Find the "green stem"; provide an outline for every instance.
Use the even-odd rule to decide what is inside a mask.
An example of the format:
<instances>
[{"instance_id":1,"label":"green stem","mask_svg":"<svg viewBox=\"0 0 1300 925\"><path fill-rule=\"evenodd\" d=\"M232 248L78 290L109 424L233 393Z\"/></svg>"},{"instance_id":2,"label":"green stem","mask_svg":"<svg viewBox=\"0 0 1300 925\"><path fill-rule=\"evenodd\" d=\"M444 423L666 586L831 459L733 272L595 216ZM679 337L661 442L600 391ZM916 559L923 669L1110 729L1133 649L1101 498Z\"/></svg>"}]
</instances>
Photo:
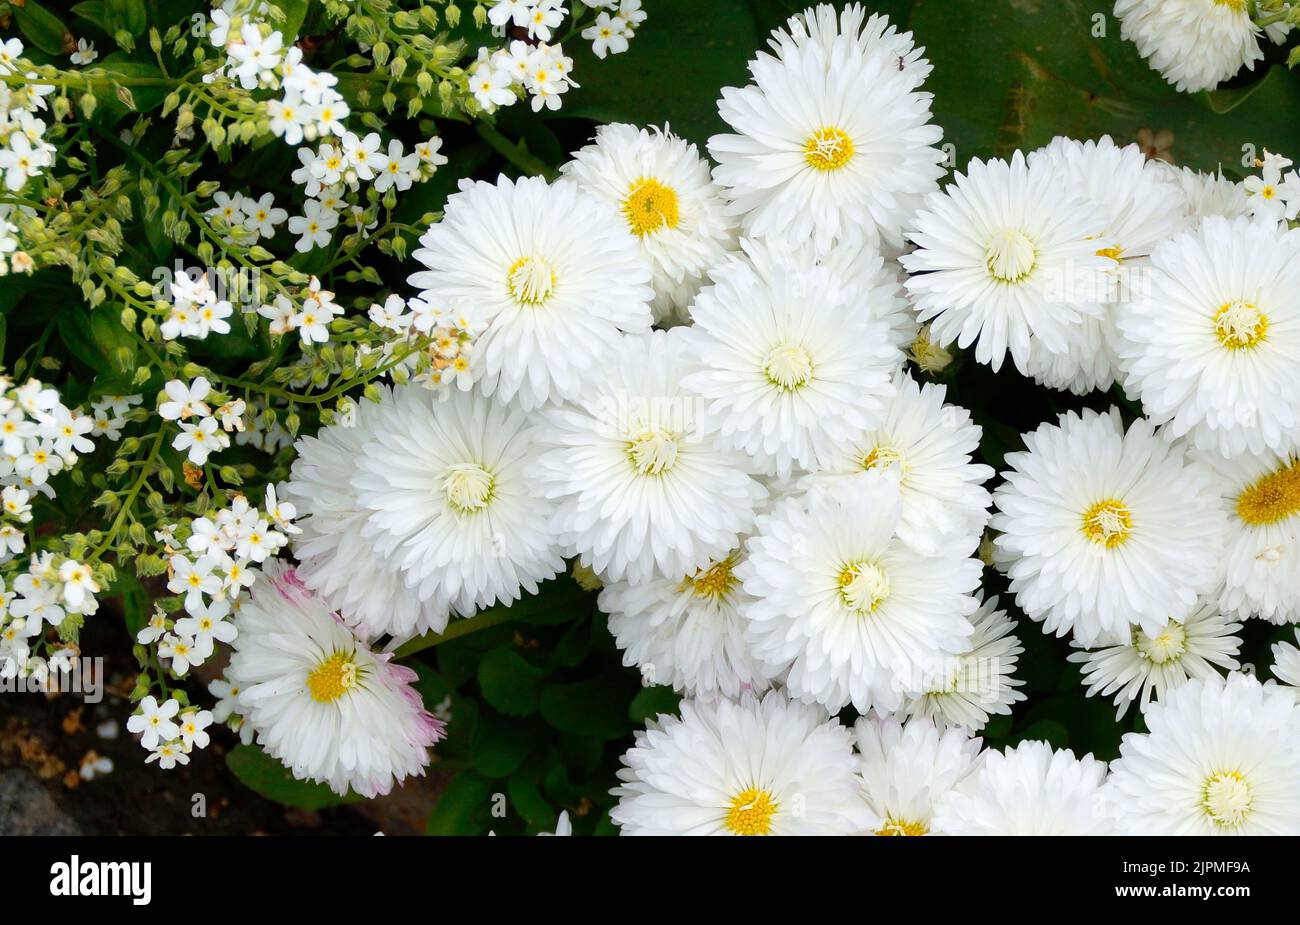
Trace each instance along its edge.
<instances>
[{"instance_id":1,"label":"green stem","mask_svg":"<svg viewBox=\"0 0 1300 925\"><path fill-rule=\"evenodd\" d=\"M160 428L140 473L122 505L120 510L103 542L91 553L90 560L96 561L112 546L137 496L150 475L152 467L160 452L166 432L166 428Z\"/></svg>"},{"instance_id":2,"label":"green stem","mask_svg":"<svg viewBox=\"0 0 1300 925\"><path fill-rule=\"evenodd\" d=\"M490 147L525 174L532 175L539 175L550 181L556 180L560 174L554 168L525 150L522 144L513 142L493 127L480 121L475 127L478 134Z\"/></svg>"},{"instance_id":3,"label":"green stem","mask_svg":"<svg viewBox=\"0 0 1300 925\"><path fill-rule=\"evenodd\" d=\"M449 641L508 621L511 617L509 609L504 607L497 607L478 614L471 618L454 620L443 633L428 633L410 640L397 648L393 658L401 659Z\"/></svg>"}]
</instances>

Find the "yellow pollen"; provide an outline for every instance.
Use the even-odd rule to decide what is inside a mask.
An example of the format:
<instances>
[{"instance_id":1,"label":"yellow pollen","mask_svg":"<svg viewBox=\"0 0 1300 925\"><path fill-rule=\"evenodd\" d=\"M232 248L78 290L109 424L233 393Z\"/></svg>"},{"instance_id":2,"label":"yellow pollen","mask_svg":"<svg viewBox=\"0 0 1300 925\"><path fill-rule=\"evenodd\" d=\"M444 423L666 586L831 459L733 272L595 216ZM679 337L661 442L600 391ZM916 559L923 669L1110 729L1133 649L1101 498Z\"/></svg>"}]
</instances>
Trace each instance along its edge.
<instances>
[{"instance_id":1,"label":"yellow pollen","mask_svg":"<svg viewBox=\"0 0 1300 925\"><path fill-rule=\"evenodd\" d=\"M1097 256L1107 257L1117 262L1122 262L1122 249L1118 247L1101 248L1096 253Z\"/></svg>"},{"instance_id":2,"label":"yellow pollen","mask_svg":"<svg viewBox=\"0 0 1300 925\"><path fill-rule=\"evenodd\" d=\"M906 472L908 467L901 451L895 448L881 445L872 449L862 460L862 468L865 470L897 468L902 472Z\"/></svg>"},{"instance_id":3,"label":"yellow pollen","mask_svg":"<svg viewBox=\"0 0 1300 925\"><path fill-rule=\"evenodd\" d=\"M192 572L187 579L189 584L194 587L198 587L201 585L202 579L200 575Z\"/></svg>"},{"instance_id":4,"label":"yellow pollen","mask_svg":"<svg viewBox=\"0 0 1300 925\"><path fill-rule=\"evenodd\" d=\"M518 304L535 306L543 303L552 293L556 284L555 272L540 257L528 256L516 261L507 271L507 282L512 296Z\"/></svg>"},{"instance_id":5,"label":"yellow pollen","mask_svg":"<svg viewBox=\"0 0 1300 925\"><path fill-rule=\"evenodd\" d=\"M634 182L621 208L632 232L641 237L658 231L662 228L675 229L680 219L678 197L674 190L655 179L643 177Z\"/></svg>"},{"instance_id":6,"label":"yellow pollen","mask_svg":"<svg viewBox=\"0 0 1300 925\"><path fill-rule=\"evenodd\" d=\"M769 834L771 827L771 818L779 806L766 790L751 787L739 793L733 798L725 820L725 826L733 834L743 836L760 836Z\"/></svg>"},{"instance_id":7,"label":"yellow pollen","mask_svg":"<svg viewBox=\"0 0 1300 925\"><path fill-rule=\"evenodd\" d=\"M470 463L453 465L443 481L443 488L449 505L462 513L475 513L486 508L492 499L495 486L493 476L483 467L477 464Z\"/></svg>"},{"instance_id":8,"label":"yellow pollen","mask_svg":"<svg viewBox=\"0 0 1300 925\"><path fill-rule=\"evenodd\" d=\"M628 457L634 467L643 475L660 475L671 468L676 461L678 449L676 437L662 430L654 430L643 434L627 444Z\"/></svg>"},{"instance_id":9,"label":"yellow pollen","mask_svg":"<svg viewBox=\"0 0 1300 925\"><path fill-rule=\"evenodd\" d=\"M1223 346L1230 350L1254 347L1267 336L1268 319L1254 304L1238 300L1220 306L1213 318L1215 332Z\"/></svg>"},{"instance_id":10,"label":"yellow pollen","mask_svg":"<svg viewBox=\"0 0 1300 925\"><path fill-rule=\"evenodd\" d=\"M716 600L724 599L735 585L736 581L732 570L734 563L731 556L700 570L685 582L683 586L692 588L696 596Z\"/></svg>"},{"instance_id":11,"label":"yellow pollen","mask_svg":"<svg viewBox=\"0 0 1300 925\"><path fill-rule=\"evenodd\" d=\"M883 827L874 832L878 836L922 836L928 834L928 827L925 823L900 820L889 817Z\"/></svg>"},{"instance_id":12,"label":"yellow pollen","mask_svg":"<svg viewBox=\"0 0 1300 925\"><path fill-rule=\"evenodd\" d=\"M994 236L987 247L985 253L986 265L992 277L1000 282L1009 283L1020 283L1034 270L1037 256L1036 249L1029 237L1019 230L1005 229Z\"/></svg>"},{"instance_id":13,"label":"yellow pollen","mask_svg":"<svg viewBox=\"0 0 1300 925\"><path fill-rule=\"evenodd\" d=\"M847 565L841 571L838 581L840 597L847 607L860 613L872 613L888 598L891 588L888 576L878 565L867 562L860 562Z\"/></svg>"},{"instance_id":14,"label":"yellow pollen","mask_svg":"<svg viewBox=\"0 0 1300 925\"><path fill-rule=\"evenodd\" d=\"M853 156L855 149L852 139L842 130L832 127L823 127L813 132L806 141L804 150L806 163L816 170L823 171L837 170L845 166Z\"/></svg>"},{"instance_id":15,"label":"yellow pollen","mask_svg":"<svg viewBox=\"0 0 1300 925\"><path fill-rule=\"evenodd\" d=\"M1246 0L1214 0L1215 4L1219 6L1225 6L1236 12L1242 12L1245 10Z\"/></svg>"},{"instance_id":16,"label":"yellow pollen","mask_svg":"<svg viewBox=\"0 0 1300 925\"><path fill-rule=\"evenodd\" d=\"M1300 513L1300 461L1294 460L1285 466L1261 478L1242 492L1237 498L1236 513L1241 520L1253 526L1259 526L1277 523Z\"/></svg>"},{"instance_id":17,"label":"yellow pollen","mask_svg":"<svg viewBox=\"0 0 1300 925\"><path fill-rule=\"evenodd\" d=\"M1150 636L1139 629L1134 629L1132 645L1141 657L1152 663L1159 665L1179 659L1186 651L1187 635L1183 624L1172 620L1155 636Z\"/></svg>"},{"instance_id":18,"label":"yellow pollen","mask_svg":"<svg viewBox=\"0 0 1300 925\"><path fill-rule=\"evenodd\" d=\"M1203 789L1201 804L1204 811L1214 824L1225 827L1236 827L1244 823L1250 814L1252 807L1252 793L1250 785L1238 771L1216 772L1208 778Z\"/></svg>"},{"instance_id":19,"label":"yellow pollen","mask_svg":"<svg viewBox=\"0 0 1300 925\"><path fill-rule=\"evenodd\" d=\"M318 702L326 703L331 702L341 697L358 683L358 670L350 655L337 651L307 675L307 685L311 697Z\"/></svg>"},{"instance_id":20,"label":"yellow pollen","mask_svg":"<svg viewBox=\"0 0 1300 925\"><path fill-rule=\"evenodd\" d=\"M794 391L808 384L813 377L813 365L808 351L800 345L779 345L769 352L764 360L763 372L771 384L784 391Z\"/></svg>"},{"instance_id":21,"label":"yellow pollen","mask_svg":"<svg viewBox=\"0 0 1300 925\"><path fill-rule=\"evenodd\" d=\"M1131 532L1132 524L1131 514L1127 506L1117 499L1106 499L1095 504L1085 512L1082 518L1082 530L1089 539L1108 548L1113 548L1125 542Z\"/></svg>"}]
</instances>

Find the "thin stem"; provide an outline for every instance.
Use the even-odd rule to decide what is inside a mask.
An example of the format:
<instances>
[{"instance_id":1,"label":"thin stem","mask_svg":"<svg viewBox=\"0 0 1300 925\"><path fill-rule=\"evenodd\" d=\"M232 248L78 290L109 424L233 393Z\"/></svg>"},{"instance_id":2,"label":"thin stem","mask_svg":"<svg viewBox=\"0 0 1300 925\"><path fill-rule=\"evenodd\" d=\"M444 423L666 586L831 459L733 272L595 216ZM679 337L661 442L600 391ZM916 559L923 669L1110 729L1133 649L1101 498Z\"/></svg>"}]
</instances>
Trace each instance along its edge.
<instances>
[{"instance_id":1,"label":"thin stem","mask_svg":"<svg viewBox=\"0 0 1300 925\"><path fill-rule=\"evenodd\" d=\"M483 122L478 122L475 127L477 132L486 143L513 165L528 175L539 175L551 182L559 177L558 171L540 159L526 151L521 143L513 142L493 127Z\"/></svg>"},{"instance_id":2,"label":"thin stem","mask_svg":"<svg viewBox=\"0 0 1300 925\"><path fill-rule=\"evenodd\" d=\"M397 648L393 658L401 659L449 641L508 621L511 617L509 609L504 607L496 607L478 614L471 618L453 621L443 633L428 633L410 640Z\"/></svg>"}]
</instances>

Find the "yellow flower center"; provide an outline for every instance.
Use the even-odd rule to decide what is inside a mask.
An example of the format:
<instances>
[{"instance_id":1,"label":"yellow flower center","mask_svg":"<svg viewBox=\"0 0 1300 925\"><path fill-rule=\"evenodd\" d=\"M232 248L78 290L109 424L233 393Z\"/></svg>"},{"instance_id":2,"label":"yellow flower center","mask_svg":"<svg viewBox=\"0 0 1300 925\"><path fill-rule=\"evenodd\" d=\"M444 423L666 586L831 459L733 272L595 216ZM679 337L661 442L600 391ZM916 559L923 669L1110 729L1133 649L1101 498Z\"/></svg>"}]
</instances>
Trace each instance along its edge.
<instances>
[{"instance_id":1,"label":"yellow flower center","mask_svg":"<svg viewBox=\"0 0 1300 925\"><path fill-rule=\"evenodd\" d=\"M823 171L837 170L845 166L853 156L855 149L852 139L842 130L832 127L823 127L813 132L806 141L804 150L806 163L816 170Z\"/></svg>"},{"instance_id":2,"label":"yellow flower center","mask_svg":"<svg viewBox=\"0 0 1300 925\"><path fill-rule=\"evenodd\" d=\"M1005 229L995 235L988 245L985 252L986 265L993 278L1003 283L1018 283L1024 280L1032 271L1036 263L1036 249L1029 237L1019 230Z\"/></svg>"},{"instance_id":3,"label":"yellow flower center","mask_svg":"<svg viewBox=\"0 0 1300 925\"><path fill-rule=\"evenodd\" d=\"M1248 817L1252 808L1252 790L1245 778L1237 771L1215 773L1208 778L1204 786L1201 804L1204 811L1214 824L1225 827L1236 827L1244 823Z\"/></svg>"},{"instance_id":4,"label":"yellow flower center","mask_svg":"<svg viewBox=\"0 0 1300 925\"><path fill-rule=\"evenodd\" d=\"M813 378L813 365L808 351L800 345L779 345L769 352L764 362L763 371L770 383L783 391L793 391L807 384Z\"/></svg>"},{"instance_id":5,"label":"yellow flower center","mask_svg":"<svg viewBox=\"0 0 1300 925\"><path fill-rule=\"evenodd\" d=\"M1266 337L1268 325L1267 316L1260 312L1254 304L1239 299L1222 305L1216 312L1213 318L1215 332L1223 346L1229 350L1234 350L1253 347Z\"/></svg>"},{"instance_id":6,"label":"yellow flower center","mask_svg":"<svg viewBox=\"0 0 1300 925\"><path fill-rule=\"evenodd\" d=\"M734 563L733 558L729 557L700 570L691 578L687 579L684 585L691 588L696 596L716 600L725 599L737 582L732 571Z\"/></svg>"},{"instance_id":7,"label":"yellow flower center","mask_svg":"<svg viewBox=\"0 0 1300 925\"><path fill-rule=\"evenodd\" d=\"M1246 523L1255 526L1277 523L1300 513L1300 461L1293 461L1285 466L1261 478L1242 492L1237 499L1236 512L1239 518Z\"/></svg>"},{"instance_id":8,"label":"yellow flower center","mask_svg":"<svg viewBox=\"0 0 1300 925\"><path fill-rule=\"evenodd\" d=\"M633 233L641 237L658 231L662 228L675 229L680 219L678 197L673 189L652 178L641 178L634 182L622 204L622 211Z\"/></svg>"},{"instance_id":9,"label":"yellow flower center","mask_svg":"<svg viewBox=\"0 0 1300 925\"><path fill-rule=\"evenodd\" d=\"M1156 635L1152 637L1139 629L1134 631L1133 646L1140 656L1149 661L1158 665L1179 659L1186 651L1187 635L1183 624L1172 620Z\"/></svg>"},{"instance_id":10,"label":"yellow flower center","mask_svg":"<svg viewBox=\"0 0 1300 925\"><path fill-rule=\"evenodd\" d=\"M841 571L838 581L840 596L846 606L860 613L874 612L889 596L891 588L887 574L875 564L867 562L860 562L847 565Z\"/></svg>"},{"instance_id":11,"label":"yellow flower center","mask_svg":"<svg viewBox=\"0 0 1300 925\"><path fill-rule=\"evenodd\" d=\"M307 675L307 687L313 700L323 703L331 702L341 697L358 683L358 669L350 654L336 652Z\"/></svg>"},{"instance_id":12,"label":"yellow flower center","mask_svg":"<svg viewBox=\"0 0 1300 925\"><path fill-rule=\"evenodd\" d=\"M1108 499L1096 503L1084 513L1082 520L1082 530L1089 539L1108 548L1113 548L1125 542L1131 532L1132 524L1131 514L1127 506L1119 500Z\"/></svg>"},{"instance_id":13,"label":"yellow flower center","mask_svg":"<svg viewBox=\"0 0 1300 925\"><path fill-rule=\"evenodd\" d=\"M1225 6L1235 12L1244 12L1246 7L1246 0L1214 0L1215 4L1219 6Z\"/></svg>"},{"instance_id":14,"label":"yellow flower center","mask_svg":"<svg viewBox=\"0 0 1300 925\"><path fill-rule=\"evenodd\" d=\"M676 437L660 428L644 433L628 443L626 448L629 459L638 472L644 475L660 475L669 470L676 461L678 449Z\"/></svg>"},{"instance_id":15,"label":"yellow flower center","mask_svg":"<svg viewBox=\"0 0 1300 925\"><path fill-rule=\"evenodd\" d=\"M922 836L928 834L928 827L926 823L902 820L889 817L883 826L874 833L878 836Z\"/></svg>"},{"instance_id":16,"label":"yellow flower center","mask_svg":"<svg viewBox=\"0 0 1300 925\"><path fill-rule=\"evenodd\" d=\"M1122 249L1118 247L1101 248L1096 253L1097 256L1107 257L1117 262L1122 262Z\"/></svg>"},{"instance_id":17,"label":"yellow flower center","mask_svg":"<svg viewBox=\"0 0 1300 925\"><path fill-rule=\"evenodd\" d=\"M725 820L725 826L733 834L743 836L760 836L769 834L771 827L771 818L777 809L777 804L766 790L751 787L739 793L733 798Z\"/></svg>"},{"instance_id":18,"label":"yellow flower center","mask_svg":"<svg viewBox=\"0 0 1300 925\"><path fill-rule=\"evenodd\" d=\"M493 496L495 486L493 476L483 467L477 464L470 463L453 465L443 481L443 488L449 505L462 513L475 513L487 507Z\"/></svg>"},{"instance_id":19,"label":"yellow flower center","mask_svg":"<svg viewBox=\"0 0 1300 925\"><path fill-rule=\"evenodd\" d=\"M901 451L893 447L881 445L874 448L864 456L861 466L865 470L898 468L900 472L905 472L908 467Z\"/></svg>"},{"instance_id":20,"label":"yellow flower center","mask_svg":"<svg viewBox=\"0 0 1300 925\"><path fill-rule=\"evenodd\" d=\"M542 304L552 293L556 284L556 275L547 263L539 257L527 256L516 261L507 271L508 286L513 297L518 304L536 306Z\"/></svg>"}]
</instances>

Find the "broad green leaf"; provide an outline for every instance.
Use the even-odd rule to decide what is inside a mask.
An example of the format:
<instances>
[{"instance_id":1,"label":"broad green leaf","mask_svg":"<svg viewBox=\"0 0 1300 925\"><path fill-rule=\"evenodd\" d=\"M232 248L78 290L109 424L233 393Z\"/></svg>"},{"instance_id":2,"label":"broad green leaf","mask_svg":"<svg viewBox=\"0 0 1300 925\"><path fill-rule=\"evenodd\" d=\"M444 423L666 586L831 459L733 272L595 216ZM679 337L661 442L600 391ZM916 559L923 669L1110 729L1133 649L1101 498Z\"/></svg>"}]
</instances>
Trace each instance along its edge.
<instances>
[{"instance_id":1,"label":"broad green leaf","mask_svg":"<svg viewBox=\"0 0 1300 925\"><path fill-rule=\"evenodd\" d=\"M544 673L532 665L513 649L508 647L501 647L490 652L479 662L477 676L484 699L502 713L512 716L527 716L537 711L539 702L539 687Z\"/></svg>"},{"instance_id":2,"label":"broad green leaf","mask_svg":"<svg viewBox=\"0 0 1300 925\"><path fill-rule=\"evenodd\" d=\"M59 17L35 0L29 0L23 5L10 5L16 24L23 35L33 46L51 56L63 56L63 36L68 30Z\"/></svg>"},{"instance_id":3,"label":"broad green leaf","mask_svg":"<svg viewBox=\"0 0 1300 925\"><path fill-rule=\"evenodd\" d=\"M628 714L633 723L640 725L662 714L676 714L682 697L668 685L656 685L644 688L636 694L629 705Z\"/></svg>"},{"instance_id":4,"label":"broad green leaf","mask_svg":"<svg viewBox=\"0 0 1300 925\"><path fill-rule=\"evenodd\" d=\"M143 34L148 25L148 15L144 0L105 0L106 14L110 35L123 30L137 38Z\"/></svg>"},{"instance_id":5,"label":"broad green leaf","mask_svg":"<svg viewBox=\"0 0 1300 925\"><path fill-rule=\"evenodd\" d=\"M471 835L480 834L488 829L491 818L491 801L495 786L491 781L472 771L465 771L456 775L450 782L432 811L426 823L426 833L430 835Z\"/></svg>"},{"instance_id":6,"label":"broad green leaf","mask_svg":"<svg viewBox=\"0 0 1300 925\"><path fill-rule=\"evenodd\" d=\"M494 778L507 777L519 768L536 743L541 727L522 721L501 716L490 711L483 711L471 741L471 762L475 770L487 777Z\"/></svg>"},{"instance_id":7,"label":"broad green leaf","mask_svg":"<svg viewBox=\"0 0 1300 925\"><path fill-rule=\"evenodd\" d=\"M568 684L547 684L542 689L540 707L543 717L555 728L563 731L609 739L624 735L630 728L625 706L628 695L627 685L612 676L607 675L585 681Z\"/></svg>"},{"instance_id":8,"label":"broad green leaf","mask_svg":"<svg viewBox=\"0 0 1300 925\"><path fill-rule=\"evenodd\" d=\"M358 801L362 798L352 793L340 797L324 785L295 779L289 770L257 746L241 744L226 755L226 763L231 772L244 784L262 796L281 804L308 810L316 810Z\"/></svg>"}]
</instances>

